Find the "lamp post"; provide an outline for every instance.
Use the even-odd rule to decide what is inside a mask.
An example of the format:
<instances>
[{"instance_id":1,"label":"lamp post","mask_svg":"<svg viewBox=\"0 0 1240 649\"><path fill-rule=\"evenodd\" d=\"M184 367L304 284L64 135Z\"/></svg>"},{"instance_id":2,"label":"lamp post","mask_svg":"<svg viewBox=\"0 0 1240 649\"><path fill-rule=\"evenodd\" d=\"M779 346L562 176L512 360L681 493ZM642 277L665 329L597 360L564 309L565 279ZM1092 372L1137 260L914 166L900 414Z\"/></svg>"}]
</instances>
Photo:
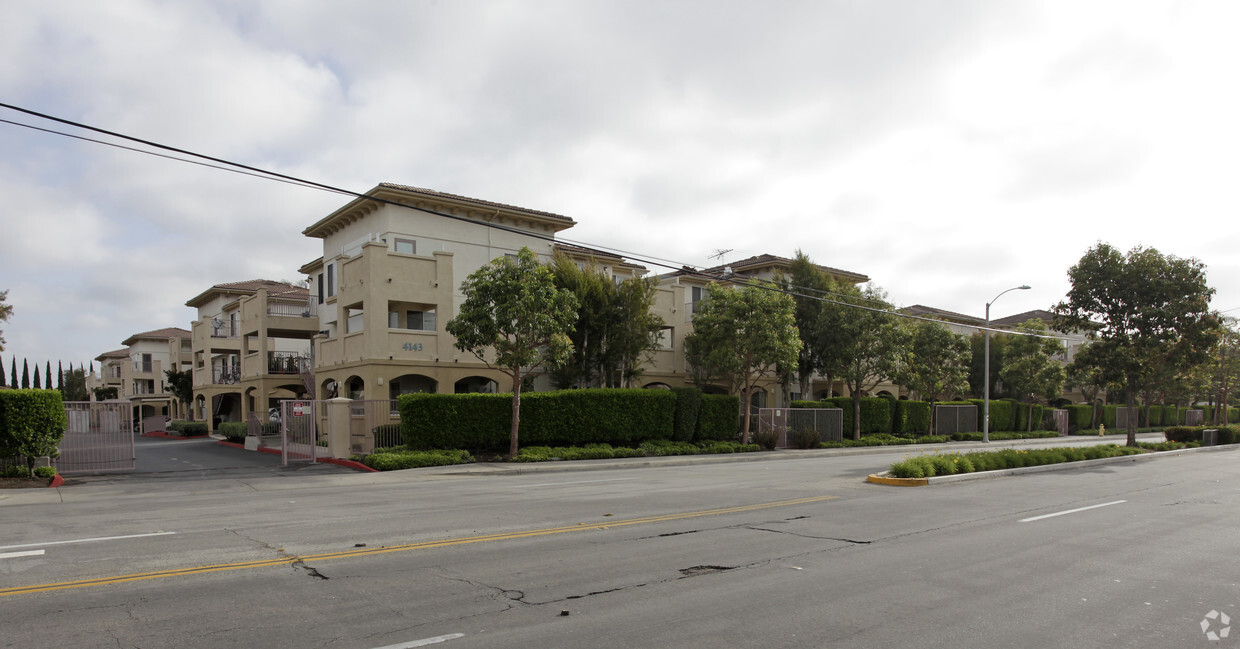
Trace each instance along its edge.
<instances>
[{"instance_id":1,"label":"lamp post","mask_svg":"<svg viewBox=\"0 0 1240 649\"><path fill-rule=\"evenodd\" d=\"M1026 285L1017 286L1003 291L985 305L984 384L983 442L988 444L989 440L990 371L990 318L989 313L991 305L1004 294L1013 290L1028 290L1032 287Z\"/></svg>"}]
</instances>

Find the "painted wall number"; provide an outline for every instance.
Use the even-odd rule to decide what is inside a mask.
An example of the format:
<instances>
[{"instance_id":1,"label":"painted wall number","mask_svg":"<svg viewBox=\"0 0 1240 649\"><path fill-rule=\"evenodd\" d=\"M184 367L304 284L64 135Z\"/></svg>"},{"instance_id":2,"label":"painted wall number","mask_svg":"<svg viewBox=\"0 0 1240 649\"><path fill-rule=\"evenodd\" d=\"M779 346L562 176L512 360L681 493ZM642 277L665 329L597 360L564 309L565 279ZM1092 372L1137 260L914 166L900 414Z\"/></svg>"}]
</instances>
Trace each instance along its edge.
<instances>
[{"instance_id":1,"label":"painted wall number","mask_svg":"<svg viewBox=\"0 0 1240 649\"><path fill-rule=\"evenodd\" d=\"M423 351L423 343L417 343L407 342L403 344L402 349L409 351Z\"/></svg>"}]
</instances>

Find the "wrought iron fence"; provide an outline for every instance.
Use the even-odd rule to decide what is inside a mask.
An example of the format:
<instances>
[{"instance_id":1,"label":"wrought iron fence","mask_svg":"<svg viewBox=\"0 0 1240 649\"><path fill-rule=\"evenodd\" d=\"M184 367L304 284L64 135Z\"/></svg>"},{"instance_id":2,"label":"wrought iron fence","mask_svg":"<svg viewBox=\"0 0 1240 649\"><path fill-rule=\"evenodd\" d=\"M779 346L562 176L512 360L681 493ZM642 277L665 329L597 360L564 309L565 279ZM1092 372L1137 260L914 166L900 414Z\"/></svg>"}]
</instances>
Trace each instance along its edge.
<instances>
[{"instance_id":1,"label":"wrought iron fence","mask_svg":"<svg viewBox=\"0 0 1240 649\"><path fill-rule=\"evenodd\" d=\"M134 470L136 458L130 403L126 402L64 402L67 419L66 432L58 447L59 456L51 461L61 474L95 474L112 471Z\"/></svg>"},{"instance_id":2,"label":"wrought iron fence","mask_svg":"<svg viewBox=\"0 0 1240 649\"><path fill-rule=\"evenodd\" d=\"M757 417L759 434L773 432L778 434L777 448L787 448L793 445L790 433L803 429L810 429L818 432L821 441L843 441L843 410L838 408L759 408Z\"/></svg>"},{"instance_id":3,"label":"wrought iron fence","mask_svg":"<svg viewBox=\"0 0 1240 649\"><path fill-rule=\"evenodd\" d=\"M948 435L956 433L977 432L977 405L935 405L935 419L934 432L938 435Z\"/></svg>"}]
</instances>

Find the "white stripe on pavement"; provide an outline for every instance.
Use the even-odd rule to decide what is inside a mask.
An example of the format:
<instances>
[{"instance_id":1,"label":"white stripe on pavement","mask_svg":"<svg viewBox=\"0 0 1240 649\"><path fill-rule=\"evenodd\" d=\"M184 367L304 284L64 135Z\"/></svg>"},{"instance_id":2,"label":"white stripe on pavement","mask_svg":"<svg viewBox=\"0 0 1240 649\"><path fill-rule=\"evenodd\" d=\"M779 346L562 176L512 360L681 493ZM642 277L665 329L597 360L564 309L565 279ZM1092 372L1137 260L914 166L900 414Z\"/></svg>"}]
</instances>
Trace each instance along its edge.
<instances>
[{"instance_id":1,"label":"white stripe on pavement","mask_svg":"<svg viewBox=\"0 0 1240 649\"><path fill-rule=\"evenodd\" d=\"M5 546L0 546L0 550L41 546L70 544L139 538L155 536L172 535L177 533L161 531L160 532L119 536L99 537L81 539L22 544Z\"/></svg>"},{"instance_id":2,"label":"white stripe on pavement","mask_svg":"<svg viewBox=\"0 0 1240 649\"><path fill-rule=\"evenodd\" d=\"M14 558L32 556L40 556L44 554L44 550L40 549L40 550L5 553L0 553L0 559Z\"/></svg>"},{"instance_id":3,"label":"white stripe on pavement","mask_svg":"<svg viewBox=\"0 0 1240 649\"><path fill-rule=\"evenodd\" d=\"M464 633L456 633L417 640L375 648L376 649L408 649L441 643L446 641L463 637Z\"/></svg>"},{"instance_id":4,"label":"white stripe on pavement","mask_svg":"<svg viewBox=\"0 0 1240 649\"><path fill-rule=\"evenodd\" d=\"M1022 519L1018 522L1031 522L1054 517L1114 505L1127 502L1125 499L1115 501L1067 510L1059 512L1048 514Z\"/></svg>"}]
</instances>

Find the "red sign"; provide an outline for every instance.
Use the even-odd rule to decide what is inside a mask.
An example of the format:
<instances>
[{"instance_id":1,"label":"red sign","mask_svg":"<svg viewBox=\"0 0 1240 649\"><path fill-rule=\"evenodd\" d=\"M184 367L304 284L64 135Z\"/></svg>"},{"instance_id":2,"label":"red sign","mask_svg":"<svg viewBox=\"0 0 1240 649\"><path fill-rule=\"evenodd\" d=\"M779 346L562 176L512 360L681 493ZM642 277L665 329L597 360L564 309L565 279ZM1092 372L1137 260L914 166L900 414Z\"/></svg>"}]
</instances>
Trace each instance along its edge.
<instances>
[{"instance_id":1,"label":"red sign","mask_svg":"<svg viewBox=\"0 0 1240 649\"><path fill-rule=\"evenodd\" d=\"M303 416L303 404L295 403L293 406L293 416L298 417Z\"/></svg>"}]
</instances>

